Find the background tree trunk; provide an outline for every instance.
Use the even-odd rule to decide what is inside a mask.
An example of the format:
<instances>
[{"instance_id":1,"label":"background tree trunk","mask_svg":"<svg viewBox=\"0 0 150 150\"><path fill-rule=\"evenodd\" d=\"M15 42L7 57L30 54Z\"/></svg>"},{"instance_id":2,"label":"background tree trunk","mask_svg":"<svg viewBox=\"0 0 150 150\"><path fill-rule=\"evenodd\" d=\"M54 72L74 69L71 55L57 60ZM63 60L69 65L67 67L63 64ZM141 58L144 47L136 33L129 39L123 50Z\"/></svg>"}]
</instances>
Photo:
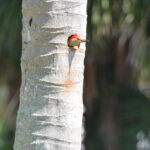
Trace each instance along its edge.
<instances>
[{"instance_id":1,"label":"background tree trunk","mask_svg":"<svg viewBox=\"0 0 150 150\"><path fill-rule=\"evenodd\" d=\"M82 137L81 138L82 126L83 104L82 100L83 86L84 59L85 53L85 45L81 43L81 49L75 52L68 48L67 43L67 39L70 34L77 33L84 39L86 36L86 6L87 0L34 0L23 0L22 8L23 16L23 48L21 61L22 75L22 82L20 96L20 104L17 119L17 123L14 147L15 150L30 150L34 149L39 150L80 150ZM72 68L69 74L69 66Z\"/></svg>"}]
</instances>

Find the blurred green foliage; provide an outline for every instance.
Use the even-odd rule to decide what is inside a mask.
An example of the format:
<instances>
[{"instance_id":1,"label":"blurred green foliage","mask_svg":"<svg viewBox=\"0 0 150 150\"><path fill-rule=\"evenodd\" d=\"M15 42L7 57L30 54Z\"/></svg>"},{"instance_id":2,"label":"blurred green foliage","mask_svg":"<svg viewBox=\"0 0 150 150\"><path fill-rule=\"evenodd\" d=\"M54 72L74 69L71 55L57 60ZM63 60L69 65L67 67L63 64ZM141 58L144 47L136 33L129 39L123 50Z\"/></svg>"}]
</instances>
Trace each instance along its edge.
<instances>
[{"instance_id":1,"label":"blurred green foliage","mask_svg":"<svg viewBox=\"0 0 150 150\"><path fill-rule=\"evenodd\" d=\"M15 70L18 70L19 65L20 61L21 49L21 11L21 0L1 0L0 3L0 43L0 69L4 68L7 69L7 67L12 68L18 68ZM2 71L1 73L3 73Z\"/></svg>"},{"instance_id":2,"label":"blurred green foliage","mask_svg":"<svg viewBox=\"0 0 150 150\"><path fill-rule=\"evenodd\" d=\"M85 114L86 120L85 124L87 135L85 139L86 150L136 150L137 140L137 133L142 131L146 134L148 134L150 127L150 118L149 120L150 112L150 87L149 83L150 77L150 39L149 41L150 33L150 0L88 0L88 37L91 41L87 46L87 56L86 60L84 101L87 109ZM86 73L90 69L94 72L94 77ZM92 93L91 90L93 84L97 87L93 89L97 92ZM96 83L86 83L87 81ZM91 65L95 69L91 69ZM90 81L92 77L94 80ZM89 89L88 93L85 91Z\"/></svg>"},{"instance_id":3,"label":"blurred green foliage","mask_svg":"<svg viewBox=\"0 0 150 150\"><path fill-rule=\"evenodd\" d=\"M0 137L0 150L10 150L14 149L12 147L14 139L15 120L15 116L12 112L17 110L10 111L10 114L8 114L8 111L12 109L10 109L11 105L11 101L12 101L16 102L13 97L16 93L16 88L18 88L20 81L20 66L21 44L21 27L22 29L21 20L21 0L1 0L0 3L0 87L7 87L4 89L5 88L0 88Z\"/></svg>"}]
</instances>

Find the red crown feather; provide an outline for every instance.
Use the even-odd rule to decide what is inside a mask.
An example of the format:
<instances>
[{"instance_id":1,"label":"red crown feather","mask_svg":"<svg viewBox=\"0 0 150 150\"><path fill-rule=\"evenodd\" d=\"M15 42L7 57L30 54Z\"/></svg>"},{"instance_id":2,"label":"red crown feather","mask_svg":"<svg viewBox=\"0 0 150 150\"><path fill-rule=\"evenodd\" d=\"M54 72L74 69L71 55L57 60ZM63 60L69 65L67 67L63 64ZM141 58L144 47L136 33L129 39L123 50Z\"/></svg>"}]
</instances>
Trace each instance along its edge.
<instances>
[{"instance_id":1,"label":"red crown feather","mask_svg":"<svg viewBox=\"0 0 150 150\"><path fill-rule=\"evenodd\" d=\"M76 34L71 34L73 35L69 36L68 41L69 41L75 38L79 38L79 36L75 33Z\"/></svg>"}]
</instances>

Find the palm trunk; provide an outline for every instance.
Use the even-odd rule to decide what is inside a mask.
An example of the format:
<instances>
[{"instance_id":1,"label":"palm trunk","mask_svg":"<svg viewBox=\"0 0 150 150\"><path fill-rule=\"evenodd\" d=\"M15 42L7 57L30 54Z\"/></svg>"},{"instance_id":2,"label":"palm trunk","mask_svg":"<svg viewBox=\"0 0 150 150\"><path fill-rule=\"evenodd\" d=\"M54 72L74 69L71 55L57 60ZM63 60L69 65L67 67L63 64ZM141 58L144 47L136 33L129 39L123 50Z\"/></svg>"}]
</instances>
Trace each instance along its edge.
<instances>
[{"instance_id":1,"label":"palm trunk","mask_svg":"<svg viewBox=\"0 0 150 150\"><path fill-rule=\"evenodd\" d=\"M20 104L17 117L17 123L14 150L80 150L81 146L82 136L81 138L82 126L83 104L82 100L84 63L85 49L85 45L81 44L80 51L73 51L67 47L67 39L70 34L77 33L84 38L86 37L86 6L87 0L23 0L22 8L23 14L23 49L21 61L22 75L22 82L20 96ZM69 72L69 66L71 67Z\"/></svg>"}]
</instances>

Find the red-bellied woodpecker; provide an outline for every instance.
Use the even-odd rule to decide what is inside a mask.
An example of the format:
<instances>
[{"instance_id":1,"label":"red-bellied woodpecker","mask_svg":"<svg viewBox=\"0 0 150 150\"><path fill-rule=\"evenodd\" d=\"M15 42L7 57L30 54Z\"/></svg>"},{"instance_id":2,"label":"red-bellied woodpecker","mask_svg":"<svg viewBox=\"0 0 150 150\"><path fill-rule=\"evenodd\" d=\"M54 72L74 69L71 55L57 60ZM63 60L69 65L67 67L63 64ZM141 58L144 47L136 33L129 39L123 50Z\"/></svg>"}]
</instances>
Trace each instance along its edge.
<instances>
[{"instance_id":1,"label":"red-bellied woodpecker","mask_svg":"<svg viewBox=\"0 0 150 150\"><path fill-rule=\"evenodd\" d=\"M68 46L73 48L74 50L78 50L80 46L80 43L83 42L87 42L87 40L80 39L82 38L80 37L75 33L76 34L73 34L68 37L68 41L67 42Z\"/></svg>"}]
</instances>

